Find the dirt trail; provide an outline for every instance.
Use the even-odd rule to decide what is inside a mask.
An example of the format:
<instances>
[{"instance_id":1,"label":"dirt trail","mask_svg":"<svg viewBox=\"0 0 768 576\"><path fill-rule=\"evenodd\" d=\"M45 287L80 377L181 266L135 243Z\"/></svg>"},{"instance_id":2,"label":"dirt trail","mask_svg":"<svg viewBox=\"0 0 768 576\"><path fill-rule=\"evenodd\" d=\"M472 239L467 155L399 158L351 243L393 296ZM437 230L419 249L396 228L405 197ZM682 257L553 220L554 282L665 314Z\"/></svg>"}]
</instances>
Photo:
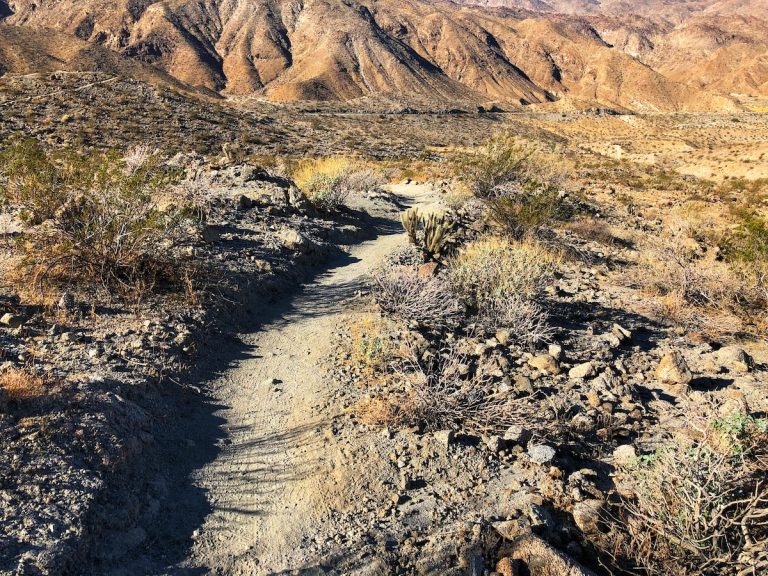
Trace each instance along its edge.
<instances>
[{"instance_id":1,"label":"dirt trail","mask_svg":"<svg viewBox=\"0 0 768 576\"><path fill-rule=\"evenodd\" d=\"M356 292L363 287L366 274L405 239L402 234L382 236L353 248L348 258L303 287L298 293L273 305L269 311L274 320L260 327L258 332L244 336L244 344L253 352L212 383L212 394L225 408L217 415L224 419L225 445L216 459L195 473L192 482L206 491L212 511L194 536L195 542L185 567L227 574L263 574L298 568L310 561L308 546L334 508L351 496L331 489L341 456L326 434L329 419L338 409L328 404L334 382L325 375L324 362L333 352L333 335L354 310ZM395 190L408 204L426 206L434 201L430 186L399 186Z\"/></svg>"}]
</instances>

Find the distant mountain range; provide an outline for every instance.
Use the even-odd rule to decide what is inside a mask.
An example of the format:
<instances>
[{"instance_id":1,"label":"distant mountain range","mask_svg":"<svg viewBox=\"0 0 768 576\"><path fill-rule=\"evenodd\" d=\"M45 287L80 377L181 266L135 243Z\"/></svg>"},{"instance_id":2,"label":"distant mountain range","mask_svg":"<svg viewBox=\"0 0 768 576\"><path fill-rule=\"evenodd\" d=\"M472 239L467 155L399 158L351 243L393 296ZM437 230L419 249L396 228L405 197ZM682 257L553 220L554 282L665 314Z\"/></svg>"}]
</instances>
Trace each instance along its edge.
<instances>
[{"instance_id":1,"label":"distant mountain range","mask_svg":"<svg viewBox=\"0 0 768 576\"><path fill-rule=\"evenodd\" d=\"M277 101L383 99L398 103L496 105L509 109L529 105L556 110L608 108L620 111L727 111L739 108L734 94L768 98L768 0L652 0L640 2L613 0L463 0L456 2L407 0L0 0L0 73L63 69L102 70L232 96L264 98Z\"/></svg>"}]
</instances>

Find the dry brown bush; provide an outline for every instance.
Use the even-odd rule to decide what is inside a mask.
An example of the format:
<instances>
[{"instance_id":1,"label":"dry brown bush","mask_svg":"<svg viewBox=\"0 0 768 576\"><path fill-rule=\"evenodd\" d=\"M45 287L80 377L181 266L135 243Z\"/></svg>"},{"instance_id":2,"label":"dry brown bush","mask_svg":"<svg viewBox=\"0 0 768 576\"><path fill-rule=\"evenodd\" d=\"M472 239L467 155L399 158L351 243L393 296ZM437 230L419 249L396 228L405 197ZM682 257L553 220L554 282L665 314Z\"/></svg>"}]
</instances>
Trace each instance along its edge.
<instances>
[{"instance_id":1,"label":"dry brown bush","mask_svg":"<svg viewBox=\"0 0 768 576\"><path fill-rule=\"evenodd\" d=\"M423 427L426 431L454 430L477 434L500 433L508 429L511 425L531 420L527 408L509 393L492 391L490 370L479 367L473 371L468 371L469 358L448 347L437 355L426 358L420 357L415 350L411 349L406 359L394 367L388 379L388 388L398 390L366 399L359 406L361 417L369 423L396 427L409 426Z\"/></svg>"},{"instance_id":2,"label":"dry brown bush","mask_svg":"<svg viewBox=\"0 0 768 576\"><path fill-rule=\"evenodd\" d=\"M515 295L506 295L487 301L477 316L476 321L486 329L491 331L508 330L510 340L524 346L533 347L537 344L550 341L554 335L554 328L550 325L548 316L544 309L534 301Z\"/></svg>"},{"instance_id":3,"label":"dry brown bush","mask_svg":"<svg viewBox=\"0 0 768 576\"><path fill-rule=\"evenodd\" d=\"M657 314L667 317L685 326L699 330L705 329L709 333L731 333L740 331L744 324L757 322L764 312L766 302L762 275L756 266L745 267L737 263L729 263L720 259L715 249L702 245L684 226L648 242L644 247L640 266L628 275L633 283L640 286L655 299L651 307Z\"/></svg>"},{"instance_id":4,"label":"dry brown bush","mask_svg":"<svg viewBox=\"0 0 768 576\"><path fill-rule=\"evenodd\" d=\"M552 277L560 261L559 256L540 244L532 241L513 242L497 237L486 237L469 244L449 263L450 278L455 290L470 307L479 310L487 303L501 297L513 296L528 299L536 297Z\"/></svg>"},{"instance_id":5,"label":"dry brown bush","mask_svg":"<svg viewBox=\"0 0 768 576\"><path fill-rule=\"evenodd\" d=\"M768 421L756 419L745 414L733 414L728 417L709 421L696 440L677 441L637 460L626 473L621 502L607 519L612 531L600 545L622 565L634 573L664 576L756 576L768 570L768 428ZM693 415L690 421L702 420Z\"/></svg>"},{"instance_id":6,"label":"dry brown bush","mask_svg":"<svg viewBox=\"0 0 768 576\"><path fill-rule=\"evenodd\" d=\"M457 325L464 313L464 308L451 290L450 284L439 276L423 275L419 273L419 268L415 266L385 266L373 273L371 280L372 295L384 314L409 322L413 322L429 328L441 329Z\"/></svg>"}]
</instances>

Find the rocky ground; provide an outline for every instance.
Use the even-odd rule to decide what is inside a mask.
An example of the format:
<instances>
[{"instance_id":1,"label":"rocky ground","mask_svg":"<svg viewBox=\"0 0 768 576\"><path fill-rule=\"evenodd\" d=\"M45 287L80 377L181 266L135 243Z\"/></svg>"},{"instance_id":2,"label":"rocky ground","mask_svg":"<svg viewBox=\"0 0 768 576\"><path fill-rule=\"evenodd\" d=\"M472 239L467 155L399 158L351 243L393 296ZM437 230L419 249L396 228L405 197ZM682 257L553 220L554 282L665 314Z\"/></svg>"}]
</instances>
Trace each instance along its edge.
<instances>
[{"instance_id":1,"label":"rocky ground","mask_svg":"<svg viewBox=\"0 0 768 576\"><path fill-rule=\"evenodd\" d=\"M702 316L683 323L661 317L638 278L648 241L663 234L663 219L699 202L717 214L733 199L695 179L600 156L618 122L641 127L621 134L624 150L645 159L644 124L659 128L662 140L689 137L692 125L705 127L697 146L713 146L731 120L725 117L617 117L480 114L447 116L355 114L327 108L294 110L245 102L240 109L193 101L171 90L99 74L52 74L0 78L0 136L23 131L51 144L103 149L134 142L139 135L199 176L208 215L190 254L200 266L206 283L184 295L156 295L135 306L72 292L34 306L7 285L0 292L0 348L3 374L30 369L39 376L22 395L0 395L0 574L430 574L607 573L610 560L594 545L605 529L605 511L621 494L634 462L675 438L696 436L701 414L727 415L736 411L765 417L768 350L763 339ZM501 125L568 150L579 160L579 212L606 227L558 229L555 241L568 253L542 300L554 329L551 345L519 346L509 331L485 332L457 329L451 336L465 374L483 373L483 392L515 399L523 417L486 429L440 430L373 423L359 407L370 398L391 390L360 368L348 352L355 328L381 316L369 290L369 274L407 243L398 219L407 206L455 211L454 186L440 162L452 150L476 144ZM409 183L354 199L352 207L332 215L311 208L287 179L250 164L275 165L275 156L362 150L381 161L389 175ZM422 359L434 358L446 342L428 331L384 325L393 346L407 346ZM15 248L21 224L4 214L0 226L3 261ZM748 133L744 148L761 141L762 119L747 115L729 138ZM485 228L471 208L458 218L467 240Z\"/></svg>"},{"instance_id":2,"label":"rocky ground","mask_svg":"<svg viewBox=\"0 0 768 576\"><path fill-rule=\"evenodd\" d=\"M2 296L2 346L5 371L28 368L45 375L38 389L21 398L0 397L0 432L4 448L0 466L3 498L0 572L25 574L56 573L85 554L120 555L120 551L89 550L89 530L104 529L127 533L124 552L144 541L135 531L135 519L126 507L104 519L105 492L157 449L157 429L177 422L169 410L203 393L188 377L202 345L238 324L255 300L266 300L296 284L320 263L339 257L341 245L354 243L370 234L371 217L354 211L331 217L314 212L290 187L289 183L246 165L211 169L207 176L209 213L200 243L194 249L198 260L207 264L207 294L196 304L172 295L155 297L134 308L66 293L51 307L24 305L10 292ZM12 246L16 225L8 224L5 236L7 247Z\"/></svg>"}]
</instances>

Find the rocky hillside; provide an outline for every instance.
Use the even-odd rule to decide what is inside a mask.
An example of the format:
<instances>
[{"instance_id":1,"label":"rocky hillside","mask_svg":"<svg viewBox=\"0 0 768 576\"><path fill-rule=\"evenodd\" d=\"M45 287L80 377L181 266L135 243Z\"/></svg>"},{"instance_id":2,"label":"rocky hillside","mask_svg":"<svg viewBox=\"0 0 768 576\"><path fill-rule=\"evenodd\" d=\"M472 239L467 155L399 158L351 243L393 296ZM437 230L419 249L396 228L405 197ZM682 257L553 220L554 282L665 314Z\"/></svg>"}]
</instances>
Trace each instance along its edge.
<instances>
[{"instance_id":1,"label":"rocky hillside","mask_svg":"<svg viewBox=\"0 0 768 576\"><path fill-rule=\"evenodd\" d=\"M8 24L30 28L34 37L40 38L39 27L54 28L67 36L67 50L58 50L57 57L66 66L90 70L103 60L80 59L83 43L95 44L159 69L184 83L233 96L259 96L278 101L318 100L347 101L373 96L387 96L399 101L482 104L495 101L508 108L558 101L561 108L603 107L636 111L723 111L737 108L729 93L764 95L768 72L766 64L765 22L739 6L724 8L725 4L673 4L680 13L670 14L671 8L649 18L645 6L632 10L633 17L617 3L586 3L581 7L539 2L514 3L515 10L419 0L339 1L205 0L201 2L140 0L72 2L15 0L0 7L0 17ZM28 71L30 62L7 57L8 47L0 55L0 71ZM18 33L5 27L0 35L0 46L19 43ZM562 16L554 12L580 12L585 16ZM45 45L37 53L52 53Z\"/></svg>"}]
</instances>

